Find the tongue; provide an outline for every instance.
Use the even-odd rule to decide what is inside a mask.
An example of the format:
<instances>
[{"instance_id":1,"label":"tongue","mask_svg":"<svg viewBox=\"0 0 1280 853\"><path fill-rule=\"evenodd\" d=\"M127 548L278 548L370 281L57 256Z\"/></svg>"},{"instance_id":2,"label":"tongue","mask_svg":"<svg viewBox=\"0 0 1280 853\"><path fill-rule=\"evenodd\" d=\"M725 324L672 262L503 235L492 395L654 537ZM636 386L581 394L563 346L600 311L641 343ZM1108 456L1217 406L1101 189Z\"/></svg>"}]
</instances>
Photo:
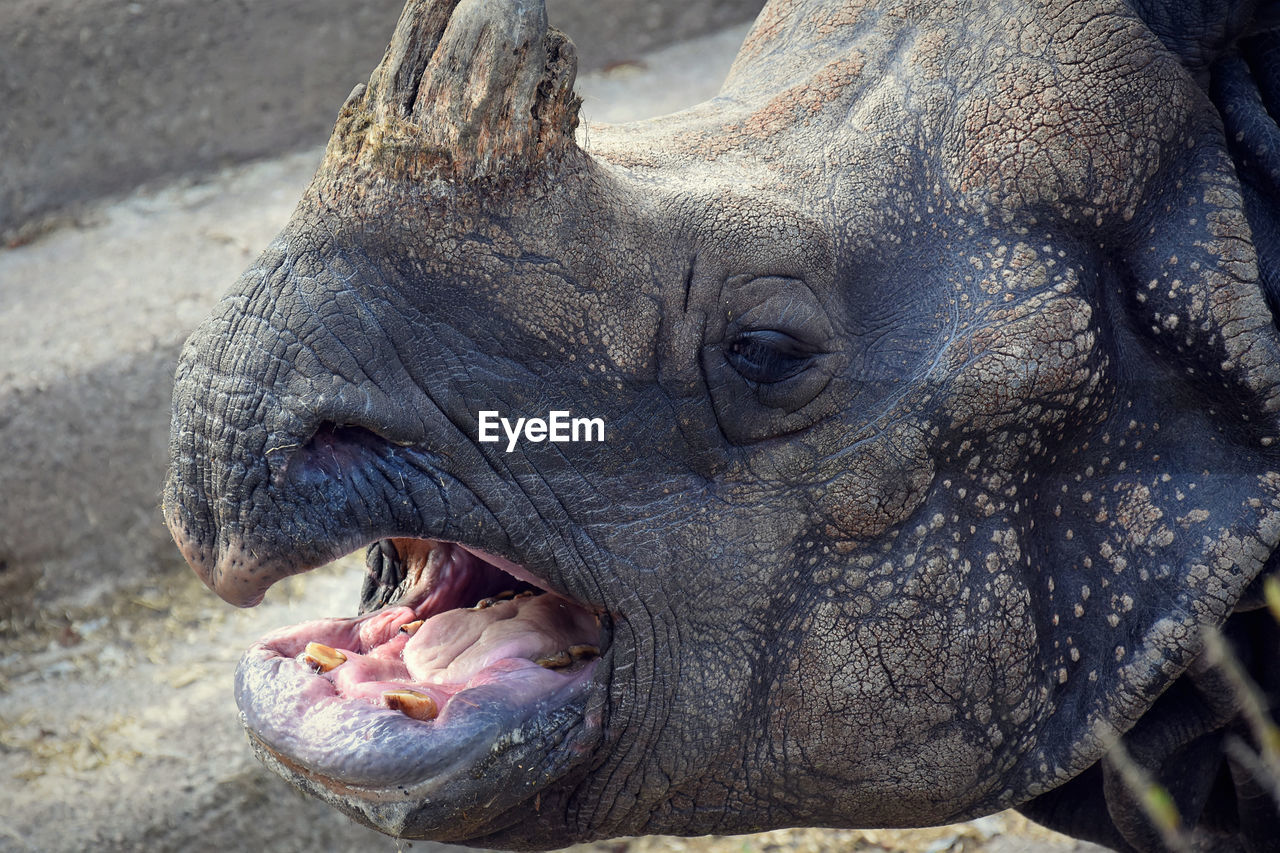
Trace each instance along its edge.
<instances>
[{"instance_id":1,"label":"tongue","mask_svg":"<svg viewBox=\"0 0 1280 853\"><path fill-rule=\"evenodd\" d=\"M474 686L511 679L520 670L570 669L595 655L600 629L594 615L554 595L545 594L498 601L479 609L455 609L436 615L415 628L416 614L407 607L381 613L370 620L354 648L334 647L346 659L325 673L341 696L385 704L385 693L408 688L430 697L442 711L455 694Z\"/></svg>"},{"instance_id":2,"label":"tongue","mask_svg":"<svg viewBox=\"0 0 1280 853\"><path fill-rule=\"evenodd\" d=\"M520 693L559 682L545 676L574 674L599 653L601 629L596 615L554 594L506 593L480 600L475 606L437 612L439 596L452 597L451 584L444 583L415 606L391 607L354 620L335 619L305 623L264 637L259 646L270 655L290 659L331 685L329 695L340 700L355 700L403 712L419 720L428 721L443 713L457 694L482 685L498 684Z\"/></svg>"}]
</instances>

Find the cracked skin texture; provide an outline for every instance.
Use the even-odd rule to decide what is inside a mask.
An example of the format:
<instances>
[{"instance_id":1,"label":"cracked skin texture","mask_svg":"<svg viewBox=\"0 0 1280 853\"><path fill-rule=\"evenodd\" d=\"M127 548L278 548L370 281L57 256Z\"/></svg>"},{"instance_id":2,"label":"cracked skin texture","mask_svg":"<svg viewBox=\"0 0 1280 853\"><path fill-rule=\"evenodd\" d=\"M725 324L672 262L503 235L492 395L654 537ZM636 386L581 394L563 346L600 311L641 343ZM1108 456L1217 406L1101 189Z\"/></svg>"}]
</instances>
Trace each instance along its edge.
<instances>
[{"instance_id":1,"label":"cracked skin texture","mask_svg":"<svg viewBox=\"0 0 1280 853\"><path fill-rule=\"evenodd\" d=\"M1273 226L1277 196L1251 175L1221 122L1235 108L1205 87L1206 50L1231 59L1231 40L1196 46L1194 70L1179 55L1195 38L1116 0L1022 3L773 1L764 9L717 99L662 120L577 129L571 45L521 20L514 51L483 38L436 50L450 16L476 15L476 4L411 2L382 67L345 104L324 163L288 227L190 340L179 368L166 518L191 564L226 598L249 604L274 580L390 532L464 541L523 562L565 594L606 607L617 623L600 733L585 757L525 802L420 832L489 846L544 847L621 834L743 832L790 825L901 826L948 822L1015 806L1054 826L1123 850L1159 850L1160 839L1103 756L1115 736L1171 792L1197 845L1273 844L1275 805L1249 806L1222 738L1246 730L1228 689L1202 655L1201 625L1220 627L1264 690L1276 690L1277 630L1257 607L1280 535L1280 348L1253 231ZM524 445L516 455L473 442L478 409L535 415L556 407L607 418L604 445ZM289 477L299 451L322 424L362 427L388 447L371 475ZM807 361L799 375L750 382L729 355L745 333L778 329L803 343Z\"/></svg>"}]
</instances>

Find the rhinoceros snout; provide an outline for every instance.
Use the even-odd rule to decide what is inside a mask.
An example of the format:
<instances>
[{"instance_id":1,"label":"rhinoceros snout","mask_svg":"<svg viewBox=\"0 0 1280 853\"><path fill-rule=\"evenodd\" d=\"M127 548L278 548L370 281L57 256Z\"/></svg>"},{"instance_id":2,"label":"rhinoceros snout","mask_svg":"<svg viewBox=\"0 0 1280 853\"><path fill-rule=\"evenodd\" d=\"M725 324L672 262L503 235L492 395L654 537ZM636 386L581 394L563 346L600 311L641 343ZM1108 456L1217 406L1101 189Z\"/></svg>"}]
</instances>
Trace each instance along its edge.
<instances>
[{"instance_id":1,"label":"rhinoceros snout","mask_svg":"<svg viewBox=\"0 0 1280 853\"><path fill-rule=\"evenodd\" d=\"M326 271L339 265L296 239L288 249L278 240L225 298L218 309L189 339L176 373L169 470L163 497L164 518L184 557L205 583L227 600L241 606L255 604L271 583L364 544L365 529L399 522L385 511L387 483L378 481L379 470L390 475L389 453L408 444L424 444L426 432L448 422L437 413L435 425L426 424L435 408L400 366L391 337L352 326L349 319L369 310L349 283ZM374 376L364 362L383 365Z\"/></svg>"}]
</instances>

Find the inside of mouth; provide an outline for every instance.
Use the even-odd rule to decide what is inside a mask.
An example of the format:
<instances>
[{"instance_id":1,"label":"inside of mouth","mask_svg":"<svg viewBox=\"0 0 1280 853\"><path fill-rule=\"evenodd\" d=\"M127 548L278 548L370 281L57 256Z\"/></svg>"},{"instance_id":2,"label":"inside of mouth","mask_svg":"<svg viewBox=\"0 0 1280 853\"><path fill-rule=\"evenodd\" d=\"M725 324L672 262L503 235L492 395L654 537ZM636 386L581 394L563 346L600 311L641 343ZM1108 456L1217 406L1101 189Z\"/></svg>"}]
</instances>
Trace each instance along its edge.
<instances>
[{"instance_id":1,"label":"inside of mouth","mask_svg":"<svg viewBox=\"0 0 1280 853\"><path fill-rule=\"evenodd\" d=\"M490 694L499 687L507 705L528 705L584 677L600 651L602 629L598 614L509 573L483 556L457 545L429 540L397 539L377 541L370 549L371 572L393 560L399 581L385 597L396 599L377 610L354 619L330 619L304 623L264 637L258 648L313 679L306 693L323 702L359 703L383 713L402 715L424 726L440 726L474 705L468 698Z\"/></svg>"}]
</instances>

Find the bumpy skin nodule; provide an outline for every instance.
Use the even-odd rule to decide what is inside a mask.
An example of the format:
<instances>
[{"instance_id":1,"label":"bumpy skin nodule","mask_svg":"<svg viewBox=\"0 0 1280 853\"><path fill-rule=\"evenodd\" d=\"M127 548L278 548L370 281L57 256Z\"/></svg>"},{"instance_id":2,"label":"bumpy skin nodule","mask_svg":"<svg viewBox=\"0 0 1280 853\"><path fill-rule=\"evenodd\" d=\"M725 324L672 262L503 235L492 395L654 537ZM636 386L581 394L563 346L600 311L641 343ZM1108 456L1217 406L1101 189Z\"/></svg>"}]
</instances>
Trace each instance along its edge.
<instances>
[{"instance_id":1,"label":"bumpy skin nodule","mask_svg":"<svg viewBox=\"0 0 1280 853\"><path fill-rule=\"evenodd\" d=\"M573 48L546 26L540 6L411 1L382 67L345 105L325 162L286 229L190 340L178 371L166 516L189 561L228 600L252 604L272 581L391 534L459 540L521 563L558 590L611 611L615 629L601 736L524 802L404 830L494 846L537 847L618 834L739 832L792 825L931 825L1018 805L1045 822L1122 849L1158 849L1157 837L1103 755L1115 733L1170 792L1203 844L1274 846L1276 807L1223 751L1226 737L1246 733L1233 692L1202 658L1201 622L1221 627L1263 689L1276 695L1278 636L1259 599L1280 534L1280 349L1269 304L1277 297L1277 73L1277 35L1258 34L1275 10L1198 4L1196 16L1110 0L975 3L899 0L769 3L717 99L666 119L574 132ZM515 454L475 440L480 409L530 417L559 408L607 420L605 443L523 444ZM804 365L794 376L746 375L734 354L758 332L785 332Z\"/></svg>"}]
</instances>

